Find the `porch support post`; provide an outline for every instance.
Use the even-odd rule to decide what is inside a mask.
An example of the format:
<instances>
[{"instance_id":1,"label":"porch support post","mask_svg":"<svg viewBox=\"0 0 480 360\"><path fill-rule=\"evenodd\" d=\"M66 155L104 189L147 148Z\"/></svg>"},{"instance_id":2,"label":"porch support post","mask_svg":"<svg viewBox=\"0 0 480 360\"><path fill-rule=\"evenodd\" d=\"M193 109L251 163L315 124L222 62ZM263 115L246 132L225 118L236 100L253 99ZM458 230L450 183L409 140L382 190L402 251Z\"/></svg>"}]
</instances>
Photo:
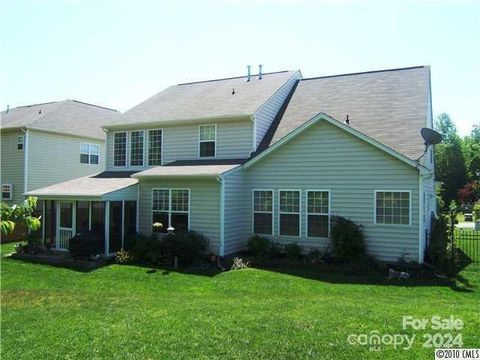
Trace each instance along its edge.
<instances>
[{"instance_id":1,"label":"porch support post","mask_svg":"<svg viewBox=\"0 0 480 360\"><path fill-rule=\"evenodd\" d=\"M109 256L109 244L110 216L110 201L106 201L105 204L105 251L105 255Z\"/></svg>"},{"instance_id":2,"label":"porch support post","mask_svg":"<svg viewBox=\"0 0 480 360\"><path fill-rule=\"evenodd\" d=\"M88 217L89 215L88 220L88 228L90 232L92 229L92 202L90 201L88 201L88 210L89 208Z\"/></svg>"},{"instance_id":3,"label":"porch support post","mask_svg":"<svg viewBox=\"0 0 480 360\"><path fill-rule=\"evenodd\" d=\"M48 200L43 200L42 203L42 241L44 246L46 243L46 228L45 230L46 222L45 218L46 210L46 201Z\"/></svg>"},{"instance_id":4,"label":"porch support post","mask_svg":"<svg viewBox=\"0 0 480 360\"><path fill-rule=\"evenodd\" d=\"M77 218L76 214L77 208L77 201L73 201L72 206L72 237L74 237L76 235L77 231L77 226L76 222Z\"/></svg>"},{"instance_id":5,"label":"porch support post","mask_svg":"<svg viewBox=\"0 0 480 360\"><path fill-rule=\"evenodd\" d=\"M125 233L124 235L125 223L125 201L122 201L122 213L121 230L121 247L124 248L124 239Z\"/></svg>"},{"instance_id":6,"label":"porch support post","mask_svg":"<svg viewBox=\"0 0 480 360\"><path fill-rule=\"evenodd\" d=\"M57 200L55 205L57 210L56 213L56 228L55 235L56 233L55 239L56 243L54 248L59 249L60 225L60 201Z\"/></svg>"}]
</instances>

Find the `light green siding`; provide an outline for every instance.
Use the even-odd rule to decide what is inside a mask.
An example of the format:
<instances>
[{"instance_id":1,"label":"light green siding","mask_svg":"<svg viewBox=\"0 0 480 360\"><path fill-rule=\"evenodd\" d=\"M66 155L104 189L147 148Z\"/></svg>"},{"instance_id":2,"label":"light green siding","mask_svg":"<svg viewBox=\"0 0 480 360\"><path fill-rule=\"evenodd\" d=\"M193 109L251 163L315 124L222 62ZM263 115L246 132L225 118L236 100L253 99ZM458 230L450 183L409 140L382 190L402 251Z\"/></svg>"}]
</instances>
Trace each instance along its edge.
<instances>
[{"instance_id":1,"label":"light green siding","mask_svg":"<svg viewBox=\"0 0 480 360\"><path fill-rule=\"evenodd\" d=\"M117 201L136 201L138 198L138 184L136 185L132 185L119 190L114 191L106 194L102 196L102 200Z\"/></svg>"},{"instance_id":2,"label":"light green siding","mask_svg":"<svg viewBox=\"0 0 480 360\"><path fill-rule=\"evenodd\" d=\"M28 159L28 191L36 189L57 183L92 174L102 172L105 168L105 156L104 141L49 133L29 130ZM100 156L98 165L80 164L80 143L100 144Z\"/></svg>"},{"instance_id":3,"label":"light green siding","mask_svg":"<svg viewBox=\"0 0 480 360\"><path fill-rule=\"evenodd\" d=\"M1 184L11 184L13 193L12 200L6 202L10 204L23 202L24 197L23 195L24 191L24 150L17 150L17 138L24 135L22 131L7 132L1 131Z\"/></svg>"},{"instance_id":4,"label":"light green siding","mask_svg":"<svg viewBox=\"0 0 480 360\"><path fill-rule=\"evenodd\" d=\"M246 227L251 235L252 229L252 192L254 188L272 189L275 191L274 239L284 243L294 241L307 248L324 247L329 240L306 237L306 222L305 209L307 189L327 189L331 191L331 214L346 217L361 225L365 234L368 251L383 260L393 261L404 255L407 259L418 261L419 237L419 175L416 169L398 160L369 144L327 122L320 121L258 162L246 171ZM374 225L374 194L375 190L407 190L412 192L412 204L411 225ZM301 189L301 237L279 237L278 210L278 193L280 189Z\"/></svg>"},{"instance_id":5,"label":"light green siding","mask_svg":"<svg viewBox=\"0 0 480 360\"><path fill-rule=\"evenodd\" d=\"M186 188L190 189L190 229L204 234L210 241L210 251L218 254L220 243L220 183L215 179L197 179L193 178L189 179L181 178L176 179L164 179L156 181L146 181L142 180L139 185L140 186L139 205L140 232L147 235L151 234L152 226L152 188Z\"/></svg>"},{"instance_id":6,"label":"light green siding","mask_svg":"<svg viewBox=\"0 0 480 360\"><path fill-rule=\"evenodd\" d=\"M245 222L245 191L244 170L238 170L226 175L223 180L225 184L224 217L224 254L231 254L241 250L245 247L246 240L248 233Z\"/></svg>"},{"instance_id":7,"label":"light green siding","mask_svg":"<svg viewBox=\"0 0 480 360\"><path fill-rule=\"evenodd\" d=\"M234 122L217 122L216 149L216 158L221 159L239 159L248 158L253 146L253 124L251 120L245 119L246 120ZM163 164L179 160L190 160L199 158L199 127L201 124L193 125L181 125L157 127L163 129ZM114 131L108 131L107 142L108 170L142 170L148 168L147 163L147 146L144 146L144 167L113 167L113 137ZM204 124L215 124L215 122L211 121Z\"/></svg>"}]
</instances>

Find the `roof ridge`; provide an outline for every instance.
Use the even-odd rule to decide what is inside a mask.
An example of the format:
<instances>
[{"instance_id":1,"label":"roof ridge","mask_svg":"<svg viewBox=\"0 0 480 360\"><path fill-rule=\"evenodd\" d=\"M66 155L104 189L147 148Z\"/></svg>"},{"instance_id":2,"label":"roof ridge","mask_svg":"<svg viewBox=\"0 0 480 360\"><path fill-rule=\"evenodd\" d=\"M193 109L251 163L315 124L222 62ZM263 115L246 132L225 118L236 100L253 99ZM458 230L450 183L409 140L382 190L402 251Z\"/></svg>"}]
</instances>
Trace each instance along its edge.
<instances>
[{"instance_id":1,"label":"roof ridge","mask_svg":"<svg viewBox=\"0 0 480 360\"><path fill-rule=\"evenodd\" d=\"M116 112L120 112L119 111L115 109L102 106L90 103L84 102L78 100L72 99L66 99L77 103L78 103L91 106L100 108Z\"/></svg>"},{"instance_id":2,"label":"roof ridge","mask_svg":"<svg viewBox=\"0 0 480 360\"><path fill-rule=\"evenodd\" d=\"M379 70L374 70L361 72L349 73L330 75L314 77L306 78L301 79L301 81L313 80L320 79L336 77L361 75L366 74L385 72L401 71L408 70L423 68L427 67L426 65L422 65L420 66L416 66L400 68L385 69Z\"/></svg>"},{"instance_id":3,"label":"roof ridge","mask_svg":"<svg viewBox=\"0 0 480 360\"><path fill-rule=\"evenodd\" d=\"M207 80L197 81L184 83L180 83L175 86L178 86L190 85L194 84L203 83L214 82L219 81L236 79L245 78L248 76L246 75L242 75L244 76L239 76L223 78ZM263 73L263 75L269 75L288 72L293 70L281 70L283 71L279 71ZM251 77L256 76L258 76L258 72L257 74L252 74Z\"/></svg>"},{"instance_id":4,"label":"roof ridge","mask_svg":"<svg viewBox=\"0 0 480 360\"><path fill-rule=\"evenodd\" d=\"M52 102L37 103L35 104L23 105L11 108L8 109L11 110L20 108L24 108L36 106L45 105L49 104L58 103L62 101L50 101ZM4 111L6 111L5 109Z\"/></svg>"}]
</instances>

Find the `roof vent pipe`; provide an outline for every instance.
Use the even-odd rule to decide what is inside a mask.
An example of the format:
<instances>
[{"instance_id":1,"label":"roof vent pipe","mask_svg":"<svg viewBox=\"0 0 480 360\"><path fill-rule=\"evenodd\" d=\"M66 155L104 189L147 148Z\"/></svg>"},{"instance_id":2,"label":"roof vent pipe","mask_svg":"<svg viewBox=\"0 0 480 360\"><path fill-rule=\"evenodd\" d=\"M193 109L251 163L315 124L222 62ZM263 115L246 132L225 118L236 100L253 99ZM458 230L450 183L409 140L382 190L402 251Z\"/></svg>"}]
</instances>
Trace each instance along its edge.
<instances>
[{"instance_id":1,"label":"roof vent pipe","mask_svg":"<svg viewBox=\"0 0 480 360\"><path fill-rule=\"evenodd\" d=\"M350 125L350 121L348 113L346 116L345 123L345 124Z\"/></svg>"},{"instance_id":2,"label":"roof vent pipe","mask_svg":"<svg viewBox=\"0 0 480 360\"><path fill-rule=\"evenodd\" d=\"M258 79L261 80L263 76L262 71L262 64L259 64L259 68Z\"/></svg>"},{"instance_id":3,"label":"roof vent pipe","mask_svg":"<svg viewBox=\"0 0 480 360\"><path fill-rule=\"evenodd\" d=\"M245 81L249 82L251 79L251 67L249 64L247 67L247 80Z\"/></svg>"}]
</instances>

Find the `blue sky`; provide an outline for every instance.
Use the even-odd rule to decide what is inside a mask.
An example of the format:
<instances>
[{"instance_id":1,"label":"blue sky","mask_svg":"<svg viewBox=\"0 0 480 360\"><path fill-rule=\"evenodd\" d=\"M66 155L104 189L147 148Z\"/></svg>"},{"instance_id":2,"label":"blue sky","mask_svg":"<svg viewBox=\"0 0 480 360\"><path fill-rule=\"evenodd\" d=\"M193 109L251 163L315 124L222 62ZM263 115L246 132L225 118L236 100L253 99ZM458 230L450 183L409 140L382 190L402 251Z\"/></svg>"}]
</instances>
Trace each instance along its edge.
<instances>
[{"instance_id":1,"label":"blue sky","mask_svg":"<svg viewBox=\"0 0 480 360\"><path fill-rule=\"evenodd\" d=\"M480 121L480 2L412 1L301 1L235 0L146 2L142 1L96 1L28 2L2 0L0 4L0 54L1 108L70 98L114 108L125 111L169 85L189 81L243 75L247 64L263 64L265 72L299 68L306 77L429 64L432 68L433 111L435 115L445 111L450 114L463 135L469 132L473 123Z\"/></svg>"}]
</instances>

